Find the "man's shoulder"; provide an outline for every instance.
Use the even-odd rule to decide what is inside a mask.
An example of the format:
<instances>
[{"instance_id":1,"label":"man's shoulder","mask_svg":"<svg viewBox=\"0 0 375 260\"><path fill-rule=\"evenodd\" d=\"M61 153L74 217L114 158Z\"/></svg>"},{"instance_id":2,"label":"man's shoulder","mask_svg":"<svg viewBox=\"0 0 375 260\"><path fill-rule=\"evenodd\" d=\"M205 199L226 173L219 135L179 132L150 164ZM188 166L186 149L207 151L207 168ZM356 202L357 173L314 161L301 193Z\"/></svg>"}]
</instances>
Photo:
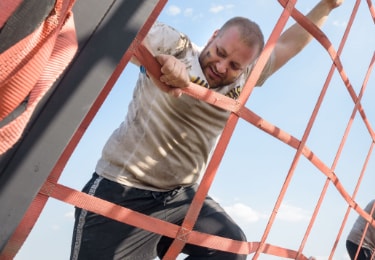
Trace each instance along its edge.
<instances>
[{"instance_id":1,"label":"man's shoulder","mask_svg":"<svg viewBox=\"0 0 375 260\"><path fill-rule=\"evenodd\" d=\"M152 50L154 54L165 54L177 56L182 52L183 52L187 49L192 47L192 43L187 35L179 31L173 27L164 23L158 21L154 23L154 24L150 30L145 40Z\"/></svg>"}]
</instances>

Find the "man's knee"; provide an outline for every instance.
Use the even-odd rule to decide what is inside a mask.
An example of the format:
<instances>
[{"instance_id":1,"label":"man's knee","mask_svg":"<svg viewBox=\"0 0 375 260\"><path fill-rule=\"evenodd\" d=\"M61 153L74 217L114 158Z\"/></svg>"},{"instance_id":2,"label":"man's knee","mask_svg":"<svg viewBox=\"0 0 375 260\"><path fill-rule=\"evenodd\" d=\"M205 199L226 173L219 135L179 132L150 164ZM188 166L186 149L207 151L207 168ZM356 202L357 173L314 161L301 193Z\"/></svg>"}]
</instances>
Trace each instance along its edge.
<instances>
[{"instance_id":1,"label":"man's knee","mask_svg":"<svg viewBox=\"0 0 375 260\"><path fill-rule=\"evenodd\" d=\"M207 216L199 217L195 226L194 229L200 232L211 234L216 236L228 238L233 240L246 242L247 240L245 235L241 228L224 212L216 212ZM224 251L208 248L201 247L190 245L186 245L183 251L186 254L190 256L185 259L221 259L225 260L229 259L233 259L237 260L242 259L246 259L247 255L240 255L235 253L231 253Z\"/></svg>"},{"instance_id":2,"label":"man's knee","mask_svg":"<svg viewBox=\"0 0 375 260\"><path fill-rule=\"evenodd\" d=\"M246 237L244 233L240 227L224 212L216 212L206 216L198 218L198 220L194 228L194 230L223 237L229 238L235 240L242 241L246 241Z\"/></svg>"}]
</instances>

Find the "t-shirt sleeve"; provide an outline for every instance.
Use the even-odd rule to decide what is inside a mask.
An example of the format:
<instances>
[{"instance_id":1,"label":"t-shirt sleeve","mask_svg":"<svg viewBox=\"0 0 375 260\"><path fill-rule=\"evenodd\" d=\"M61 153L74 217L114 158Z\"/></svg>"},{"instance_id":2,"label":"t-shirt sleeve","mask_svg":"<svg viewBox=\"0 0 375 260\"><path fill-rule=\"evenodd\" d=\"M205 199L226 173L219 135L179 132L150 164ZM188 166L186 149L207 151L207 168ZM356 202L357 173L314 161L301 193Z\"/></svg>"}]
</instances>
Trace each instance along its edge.
<instances>
[{"instance_id":1,"label":"t-shirt sleeve","mask_svg":"<svg viewBox=\"0 0 375 260\"><path fill-rule=\"evenodd\" d=\"M181 33L172 27L163 23L156 21L149 31L147 35L144 40L143 44L155 55L160 54L165 54L172 55L178 57L186 48L190 41L187 36Z\"/></svg>"}]
</instances>

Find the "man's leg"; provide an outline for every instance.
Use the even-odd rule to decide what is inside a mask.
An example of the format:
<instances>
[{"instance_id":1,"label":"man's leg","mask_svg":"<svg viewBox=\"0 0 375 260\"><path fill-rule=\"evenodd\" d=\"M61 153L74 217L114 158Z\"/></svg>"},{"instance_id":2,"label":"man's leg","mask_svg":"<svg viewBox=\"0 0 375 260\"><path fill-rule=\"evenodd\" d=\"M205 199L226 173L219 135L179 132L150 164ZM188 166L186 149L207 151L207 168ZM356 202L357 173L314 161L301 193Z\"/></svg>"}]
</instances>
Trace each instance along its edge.
<instances>
[{"instance_id":1,"label":"man's leg","mask_svg":"<svg viewBox=\"0 0 375 260\"><path fill-rule=\"evenodd\" d=\"M154 259L156 256L156 245L160 238L160 235L155 234L93 213L82 210L77 208L72 243L71 259L89 260L96 259L100 260L113 259L138 259L143 260ZM155 202L152 192L123 186L94 174L93 177L84 188L83 191L89 194L128 208L151 215L155 212L154 216L158 217L159 208L164 206L160 203Z\"/></svg>"},{"instance_id":2,"label":"man's leg","mask_svg":"<svg viewBox=\"0 0 375 260\"><path fill-rule=\"evenodd\" d=\"M205 201L195 225L194 230L240 241L246 241L246 238L243 232L239 227L222 208L221 206L209 197ZM190 188L184 188L185 192L181 193L174 198L168 201L166 205L173 205L168 213L168 221L181 225L182 222L191 203L190 203L195 193L196 189ZM214 260L246 259L247 255L240 255L198 246L186 244L182 252L188 255L187 259L216 259ZM158 244L158 254L159 258L162 258L168 249L173 239L167 237L163 237Z\"/></svg>"},{"instance_id":3,"label":"man's leg","mask_svg":"<svg viewBox=\"0 0 375 260\"><path fill-rule=\"evenodd\" d=\"M156 247L158 244L158 256L164 255L172 240L164 237L159 244L161 236L96 214L77 208L72 245L71 259L128 259L139 259L146 260L156 258ZM175 224L181 224L196 192L196 188L192 187L180 188L167 192L155 192L126 187L100 177L95 174L83 190L87 193L128 208ZM246 241L245 236L241 230L216 202L207 197L194 229L203 232L238 240ZM246 255L241 256L197 246L187 245L183 252L189 255L189 259L245 259Z\"/></svg>"}]
</instances>

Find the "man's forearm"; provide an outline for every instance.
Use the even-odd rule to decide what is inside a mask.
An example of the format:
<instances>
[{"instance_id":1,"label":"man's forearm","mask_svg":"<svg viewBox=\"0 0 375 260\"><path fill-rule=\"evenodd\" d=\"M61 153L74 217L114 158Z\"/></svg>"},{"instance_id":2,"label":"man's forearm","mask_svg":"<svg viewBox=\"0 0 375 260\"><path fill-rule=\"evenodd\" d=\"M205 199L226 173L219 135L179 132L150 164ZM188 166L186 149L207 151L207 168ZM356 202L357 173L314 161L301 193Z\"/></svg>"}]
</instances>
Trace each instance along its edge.
<instances>
[{"instance_id":1,"label":"man's forearm","mask_svg":"<svg viewBox=\"0 0 375 260\"><path fill-rule=\"evenodd\" d=\"M282 66L286 63L303 49L314 37L309 33L301 26L297 23L295 23L282 34L276 44L274 52L275 52L275 62L273 66L274 71L278 70ZM320 28L321 28L327 19L331 11L342 4L343 0L321 0L306 16L307 18Z\"/></svg>"},{"instance_id":2,"label":"man's forearm","mask_svg":"<svg viewBox=\"0 0 375 260\"><path fill-rule=\"evenodd\" d=\"M296 54L304 48L314 37L306 31L303 27L297 23L293 25L281 35L279 41L286 42L282 44L289 44L291 48L294 44L295 54ZM326 21L331 11L337 6L328 1L321 1L305 16L318 27L321 28Z\"/></svg>"}]
</instances>

